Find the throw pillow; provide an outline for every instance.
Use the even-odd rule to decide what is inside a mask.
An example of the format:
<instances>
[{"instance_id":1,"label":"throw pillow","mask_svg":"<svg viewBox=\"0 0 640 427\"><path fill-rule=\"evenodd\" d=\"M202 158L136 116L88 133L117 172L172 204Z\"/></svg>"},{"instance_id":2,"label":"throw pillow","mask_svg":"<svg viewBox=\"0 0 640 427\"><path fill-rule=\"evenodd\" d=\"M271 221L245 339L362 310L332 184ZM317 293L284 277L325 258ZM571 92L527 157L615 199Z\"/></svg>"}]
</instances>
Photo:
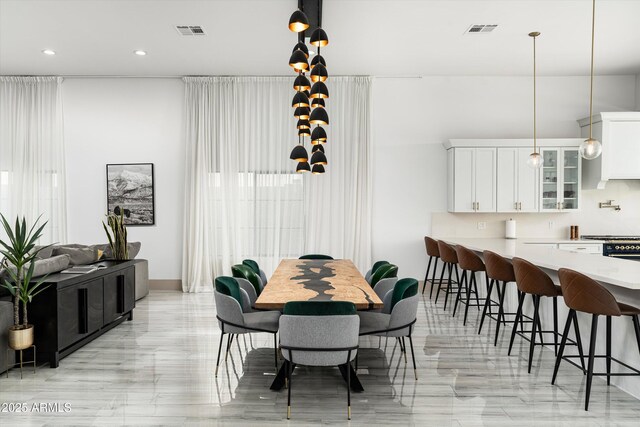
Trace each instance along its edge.
<instances>
[{"instance_id":1,"label":"throw pillow","mask_svg":"<svg viewBox=\"0 0 640 427\"><path fill-rule=\"evenodd\" d=\"M84 265L94 263L97 259L97 251L90 247L84 247L84 248L64 246L58 246L54 248L53 253L54 256L58 255L62 255L66 254L70 256L70 265Z\"/></svg>"}]
</instances>

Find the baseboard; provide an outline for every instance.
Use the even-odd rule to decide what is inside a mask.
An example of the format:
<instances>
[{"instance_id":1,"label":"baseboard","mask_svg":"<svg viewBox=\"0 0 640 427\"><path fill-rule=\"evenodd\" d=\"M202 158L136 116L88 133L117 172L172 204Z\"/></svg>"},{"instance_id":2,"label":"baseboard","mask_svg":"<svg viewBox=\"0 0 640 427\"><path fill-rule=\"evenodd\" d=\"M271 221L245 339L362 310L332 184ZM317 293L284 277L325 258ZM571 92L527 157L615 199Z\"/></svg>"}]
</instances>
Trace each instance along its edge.
<instances>
[{"instance_id":1,"label":"baseboard","mask_svg":"<svg viewBox=\"0 0 640 427\"><path fill-rule=\"evenodd\" d=\"M156 279L152 280L149 280L149 290L155 290L182 291L182 281L179 279Z\"/></svg>"}]
</instances>

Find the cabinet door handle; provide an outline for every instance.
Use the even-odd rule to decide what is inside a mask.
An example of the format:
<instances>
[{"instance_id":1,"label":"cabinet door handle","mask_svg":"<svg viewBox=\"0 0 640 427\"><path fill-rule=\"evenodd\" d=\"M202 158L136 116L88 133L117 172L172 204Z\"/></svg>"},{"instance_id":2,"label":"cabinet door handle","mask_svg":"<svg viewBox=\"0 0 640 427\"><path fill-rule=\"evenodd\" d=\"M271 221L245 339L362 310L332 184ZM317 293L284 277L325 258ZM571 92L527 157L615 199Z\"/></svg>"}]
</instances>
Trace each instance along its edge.
<instances>
[{"instance_id":1,"label":"cabinet door handle","mask_svg":"<svg viewBox=\"0 0 640 427\"><path fill-rule=\"evenodd\" d=\"M522 210L522 204L523 203L519 202L519 210Z\"/></svg>"},{"instance_id":2,"label":"cabinet door handle","mask_svg":"<svg viewBox=\"0 0 640 427\"><path fill-rule=\"evenodd\" d=\"M518 210L518 202L513 203L515 204L515 210Z\"/></svg>"},{"instance_id":3,"label":"cabinet door handle","mask_svg":"<svg viewBox=\"0 0 640 427\"><path fill-rule=\"evenodd\" d=\"M117 275L117 310L118 314L122 314L125 310L125 275Z\"/></svg>"},{"instance_id":4,"label":"cabinet door handle","mask_svg":"<svg viewBox=\"0 0 640 427\"><path fill-rule=\"evenodd\" d=\"M78 290L78 296L79 318L79 328L78 332L81 334L85 334L88 333L89 326L88 323L88 288L82 288Z\"/></svg>"},{"instance_id":5,"label":"cabinet door handle","mask_svg":"<svg viewBox=\"0 0 640 427\"><path fill-rule=\"evenodd\" d=\"M479 206L479 202L476 202L476 211L479 211L480 210Z\"/></svg>"}]
</instances>

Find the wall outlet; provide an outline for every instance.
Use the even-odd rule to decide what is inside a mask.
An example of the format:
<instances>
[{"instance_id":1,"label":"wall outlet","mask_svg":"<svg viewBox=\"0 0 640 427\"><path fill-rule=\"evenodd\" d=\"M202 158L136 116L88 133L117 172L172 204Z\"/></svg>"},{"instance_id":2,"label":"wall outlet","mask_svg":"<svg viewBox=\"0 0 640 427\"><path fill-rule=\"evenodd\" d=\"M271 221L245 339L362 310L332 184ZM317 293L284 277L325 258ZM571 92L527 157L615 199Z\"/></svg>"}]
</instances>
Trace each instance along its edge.
<instances>
[{"instance_id":1,"label":"wall outlet","mask_svg":"<svg viewBox=\"0 0 640 427\"><path fill-rule=\"evenodd\" d=\"M480 230L485 230L487 225L486 222L478 222L477 225L477 229Z\"/></svg>"},{"instance_id":2,"label":"wall outlet","mask_svg":"<svg viewBox=\"0 0 640 427\"><path fill-rule=\"evenodd\" d=\"M555 221L549 221L548 223L548 227L549 229L553 229L555 225L554 222Z\"/></svg>"}]
</instances>

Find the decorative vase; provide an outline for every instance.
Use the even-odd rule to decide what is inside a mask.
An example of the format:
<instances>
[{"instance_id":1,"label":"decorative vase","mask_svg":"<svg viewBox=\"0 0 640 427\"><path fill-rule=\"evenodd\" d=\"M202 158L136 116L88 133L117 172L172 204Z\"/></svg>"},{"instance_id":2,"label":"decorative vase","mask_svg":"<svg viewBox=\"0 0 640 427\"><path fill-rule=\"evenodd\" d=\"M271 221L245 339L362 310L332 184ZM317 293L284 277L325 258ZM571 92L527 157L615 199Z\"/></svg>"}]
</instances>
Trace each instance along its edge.
<instances>
[{"instance_id":1,"label":"decorative vase","mask_svg":"<svg viewBox=\"0 0 640 427\"><path fill-rule=\"evenodd\" d=\"M34 325L28 324L25 328L23 325L17 326L11 326L8 331L9 337L9 347L14 350L23 350L28 348L33 345L34 337Z\"/></svg>"}]
</instances>

